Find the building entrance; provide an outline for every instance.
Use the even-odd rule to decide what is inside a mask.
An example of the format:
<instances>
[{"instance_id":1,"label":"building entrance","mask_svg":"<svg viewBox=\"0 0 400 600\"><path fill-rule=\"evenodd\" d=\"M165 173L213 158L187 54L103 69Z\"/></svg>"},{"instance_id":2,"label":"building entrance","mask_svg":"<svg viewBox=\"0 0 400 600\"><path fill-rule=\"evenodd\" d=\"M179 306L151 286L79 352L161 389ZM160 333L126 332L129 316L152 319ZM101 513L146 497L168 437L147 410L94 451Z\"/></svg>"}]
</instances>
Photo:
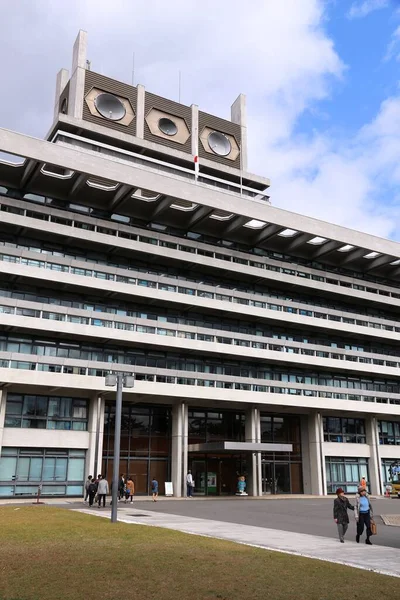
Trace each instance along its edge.
<instances>
[{"instance_id":1,"label":"building entrance","mask_svg":"<svg viewBox=\"0 0 400 600\"><path fill-rule=\"evenodd\" d=\"M224 454L215 456L207 455L200 456L198 455L191 457L189 454L189 469L191 470L195 484L194 491L196 495L203 496L234 495L237 491L238 477L244 475L248 479L246 455L228 455Z\"/></svg>"},{"instance_id":2,"label":"building entrance","mask_svg":"<svg viewBox=\"0 0 400 600\"><path fill-rule=\"evenodd\" d=\"M303 493L302 480L302 467L300 463L278 462L262 460L262 493L266 495L271 494L273 495L278 494Z\"/></svg>"}]
</instances>

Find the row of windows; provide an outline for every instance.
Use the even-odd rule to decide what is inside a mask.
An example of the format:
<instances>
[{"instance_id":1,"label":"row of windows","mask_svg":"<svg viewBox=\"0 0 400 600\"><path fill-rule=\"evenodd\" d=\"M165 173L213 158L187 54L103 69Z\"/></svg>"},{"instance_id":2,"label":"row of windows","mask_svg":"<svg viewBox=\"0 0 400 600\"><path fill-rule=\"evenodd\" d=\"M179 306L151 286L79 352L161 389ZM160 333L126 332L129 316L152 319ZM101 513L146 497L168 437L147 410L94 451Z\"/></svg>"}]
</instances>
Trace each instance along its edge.
<instances>
[{"instance_id":1,"label":"row of windows","mask_svg":"<svg viewBox=\"0 0 400 600\"><path fill-rule=\"evenodd\" d=\"M24 258L17 256L4 254L0 254L0 261L56 271L93 278L149 288L204 298L213 299L218 301L231 302L246 306L276 311L282 311L287 313L339 322L388 331L393 331L400 332L400 327L369 321L356 319L304 309L299 309L289 306L255 300L234 296L189 288L162 283L144 279L122 276L95 270L72 267L60 264Z\"/></svg>"},{"instance_id":2,"label":"row of windows","mask_svg":"<svg viewBox=\"0 0 400 600\"><path fill-rule=\"evenodd\" d=\"M37 486L43 483L42 493L46 495L69 495L73 496L82 495L85 472L85 450L71 450L32 448L13 448L3 447L0 459L0 496L19 496L36 494Z\"/></svg>"},{"instance_id":3,"label":"row of windows","mask_svg":"<svg viewBox=\"0 0 400 600\"><path fill-rule=\"evenodd\" d=\"M63 342L29 337L1 334L0 339L0 351L5 352L28 354L101 362L139 366L182 371L186 371L283 382L288 383L313 385L371 391L378 391L396 394L400 394L400 382L381 378L377 379L339 376L334 373L311 373L296 369L285 369L271 365L266 368L265 363L212 359L198 359L174 353L149 350L145 351L139 348L125 348L109 346L98 346L84 343L64 341Z\"/></svg>"},{"instance_id":4,"label":"row of windows","mask_svg":"<svg viewBox=\"0 0 400 600\"><path fill-rule=\"evenodd\" d=\"M374 402L384 404L389 404L400 405L400 399L392 398L381 396L373 396L356 394L329 392L299 388L240 383L234 383L230 380L225 381L199 378L191 378L175 376L161 375L156 375L134 371L135 378L139 381L154 382L166 384L180 385L199 386L213 388L236 390L266 393L286 394L299 396L329 398L343 400ZM6 360L2 359L0 362L0 368L7 368L63 374L87 376L105 378L110 372L110 370L77 366L68 366L55 364L37 363L25 361Z\"/></svg>"},{"instance_id":5,"label":"row of windows","mask_svg":"<svg viewBox=\"0 0 400 600\"><path fill-rule=\"evenodd\" d=\"M327 493L335 493L340 486L346 493L356 493L362 477L369 481L368 459L364 458L353 458L331 457L326 457L325 461L326 467L326 471Z\"/></svg>"},{"instance_id":6,"label":"row of windows","mask_svg":"<svg viewBox=\"0 0 400 600\"><path fill-rule=\"evenodd\" d=\"M78 252L74 247L74 253L60 244L56 245L29 239L12 236L6 236L2 234L3 238L0 242L0 246L10 247L48 255L67 258L104 265L110 267L139 272L157 276L166 276L170 278L184 280L203 284L208 286L224 288L240 292L293 302L347 312L357 315L367 315L396 321L400 321L398 316L383 310L376 310L362 306L349 305L341 301L330 302L321 297L295 294L272 289L264 285L256 285L246 284L220 276L214 277L208 274L202 274L200 280L197 274L181 267L177 269L171 267L155 268L154 264L141 261L132 261L119 256L119 262L112 262L108 255L84 249ZM311 279L320 280L320 276L312 276Z\"/></svg>"},{"instance_id":7,"label":"row of windows","mask_svg":"<svg viewBox=\"0 0 400 600\"><path fill-rule=\"evenodd\" d=\"M365 420L356 418L324 417L323 421L324 441L329 442L366 443Z\"/></svg>"},{"instance_id":8,"label":"row of windows","mask_svg":"<svg viewBox=\"0 0 400 600\"><path fill-rule=\"evenodd\" d=\"M34 395L28 395L12 393L8 393L6 405L5 427L15 427L64 430L87 430L88 418L88 400L80 398Z\"/></svg>"},{"instance_id":9,"label":"row of windows","mask_svg":"<svg viewBox=\"0 0 400 600\"><path fill-rule=\"evenodd\" d=\"M397 283L367 274L317 262L259 248L249 248L242 244L231 241L218 239L204 234L179 230L164 224L140 222L141 227L155 230L169 236L188 239L214 246L222 246L242 252L244 257L248 254L254 254L274 260L286 262L296 267L300 265L328 272L375 283L399 287ZM98 226L94 223L82 222L62 217L27 210L1 203L0 210L17 214L24 215L28 212L30 217L42 220L48 220L61 224L90 230L127 239L135 240L151 244L201 255L230 262L235 262L261 269L283 271L279 266L263 262L255 262L245 258L239 258L219 252L213 252L208 249L182 245L171 241L141 235L140 230L133 227L131 232ZM139 225L135 219L122 215L115 215L85 206L72 205L62 201L51 199L46 199L54 206L75 212L84 212L90 214L98 219L121 222L127 225ZM355 288L376 294L389 295L400 298L400 295L368 286L355 286ZM319 281L325 281L334 285L340 285L346 287L352 287L351 283L336 279L321 277ZM310 274L296 269L290 269L288 274L309 279ZM25 200L35 201L32 194L25 194ZM23 196L12 190L11 195L15 197ZM4 194L8 192L7 188L2 188Z\"/></svg>"},{"instance_id":10,"label":"row of windows","mask_svg":"<svg viewBox=\"0 0 400 600\"><path fill-rule=\"evenodd\" d=\"M86 301L79 298L69 299L70 295L60 297L45 295L39 291L29 292L21 289L15 290L0 288L0 297L4 297L85 310L92 312L102 312L127 317L158 321L162 323L170 323L239 333L298 343L320 345L338 349L359 352L400 356L400 349L390 345L374 342L372 346L366 341L351 344L347 338L341 338L331 334L325 337L319 333L302 333L260 323L254 323L232 319L219 319L215 317L198 313L193 313L188 317L165 307L160 309L137 306L120 302L116 305L104 304L95 299ZM107 327L108 321L94 319L90 320L85 317L77 317L70 315L30 309L15 308L15 314L21 315L47 318L57 320L64 320L86 324L100 324L104 322ZM9 314L14 314L12 308L3 305L0 310ZM125 328L119 323L116 328ZM208 338L202 341L216 341ZM193 334L188 333L188 338Z\"/></svg>"},{"instance_id":11,"label":"row of windows","mask_svg":"<svg viewBox=\"0 0 400 600\"><path fill-rule=\"evenodd\" d=\"M155 327L130 323L78 316L26 308L16 308L5 305L0 305L0 314L13 314L28 317L40 318L77 324L117 329L145 334L150 334L215 343L280 352L338 360L343 360L365 364L371 364L396 368L400 368L400 362L363 356L347 355L341 352L330 352L318 350L293 347L281 344L250 341L245 339L176 330L163 327Z\"/></svg>"}]
</instances>

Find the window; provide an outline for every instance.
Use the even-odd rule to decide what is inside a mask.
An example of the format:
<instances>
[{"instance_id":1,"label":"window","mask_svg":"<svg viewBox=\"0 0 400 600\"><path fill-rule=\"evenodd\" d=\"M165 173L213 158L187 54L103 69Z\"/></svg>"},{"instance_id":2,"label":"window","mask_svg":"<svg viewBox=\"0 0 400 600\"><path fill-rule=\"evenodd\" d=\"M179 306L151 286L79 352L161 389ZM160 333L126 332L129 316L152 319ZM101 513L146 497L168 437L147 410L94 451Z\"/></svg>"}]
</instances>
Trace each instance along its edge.
<instances>
[{"instance_id":1,"label":"window","mask_svg":"<svg viewBox=\"0 0 400 600\"><path fill-rule=\"evenodd\" d=\"M81 496L83 492L85 463L85 450L75 450L32 448L2 448L2 454L0 458L0 496L36 496L38 485L44 483L42 490L43 495L62 495Z\"/></svg>"},{"instance_id":2,"label":"window","mask_svg":"<svg viewBox=\"0 0 400 600\"><path fill-rule=\"evenodd\" d=\"M17 427L41 429L87 430L88 410L88 400L77 398L34 395L9 393L7 396L5 422L5 427ZM74 369L74 367L68 367L67 368Z\"/></svg>"},{"instance_id":3,"label":"window","mask_svg":"<svg viewBox=\"0 0 400 600\"><path fill-rule=\"evenodd\" d=\"M365 427L365 423L364 419L352 418L330 417L323 417L324 441L331 442L366 443Z\"/></svg>"},{"instance_id":4,"label":"window","mask_svg":"<svg viewBox=\"0 0 400 600\"><path fill-rule=\"evenodd\" d=\"M327 489L328 493L335 493L338 487L342 487L346 493L353 493L357 492L359 483L362 477L365 477L368 483L369 479L368 459L364 458L353 458L331 457L326 457L326 469Z\"/></svg>"},{"instance_id":5,"label":"window","mask_svg":"<svg viewBox=\"0 0 400 600\"><path fill-rule=\"evenodd\" d=\"M379 443L383 445L400 445L400 422L384 421L378 421Z\"/></svg>"}]
</instances>

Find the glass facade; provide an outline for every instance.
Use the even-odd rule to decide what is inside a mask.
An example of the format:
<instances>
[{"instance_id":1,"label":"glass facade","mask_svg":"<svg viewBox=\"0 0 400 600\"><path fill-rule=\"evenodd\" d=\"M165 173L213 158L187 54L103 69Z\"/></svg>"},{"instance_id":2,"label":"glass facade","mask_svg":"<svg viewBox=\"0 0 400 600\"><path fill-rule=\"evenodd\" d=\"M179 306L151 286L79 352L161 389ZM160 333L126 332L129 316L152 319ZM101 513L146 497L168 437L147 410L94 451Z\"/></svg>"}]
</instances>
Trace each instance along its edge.
<instances>
[{"instance_id":1,"label":"glass facade","mask_svg":"<svg viewBox=\"0 0 400 600\"><path fill-rule=\"evenodd\" d=\"M4 427L10 427L44 429L71 430L86 431L88 422L88 400L83 398L79 398L9 393L7 396L5 422Z\"/></svg>"},{"instance_id":2,"label":"glass facade","mask_svg":"<svg viewBox=\"0 0 400 600\"><path fill-rule=\"evenodd\" d=\"M288 443L292 444L293 448L292 452L284 453L278 452L262 453L262 489L264 494L280 494L289 493L298 494L303 493L302 459L301 444L301 424L299 416L285 415L274 415L261 413L261 441L267 443Z\"/></svg>"},{"instance_id":3,"label":"glass facade","mask_svg":"<svg viewBox=\"0 0 400 600\"><path fill-rule=\"evenodd\" d=\"M329 442L361 443L366 444L365 423L365 419L352 418L330 417L323 417L324 441Z\"/></svg>"},{"instance_id":4,"label":"glass facade","mask_svg":"<svg viewBox=\"0 0 400 600\"><path fill-rule=\"evenodd\" d=\"M164 493L164 483L170 480L171 432L171 408L166 406L143 406L130 404L124 402L122 408L121 435L121 449L119 473L131 476L135 484L135 494L149 494L151 478L155 477L159 482L160 495ZM115 416L115 403L108 402L105 408L105 417L103 447L103 474L111 484L114 463L114 438Z\"/></svg>"},{"instance_id":5,"label":"glass facade","mask_svg":"<svg viewBox=\"0 0 400 600\"><path fill-rule=\"evenodd\" d=\"M0 496L31 496L37 494L38 486L42 485L41 493L46 496L78 496L83 495L83 490L85 474L85 462L86 450L75 450L32 448L17 448L3 447L1 451L0 464Z\"/></svg>"},{"instance_id":6,"label":"glass facade","mask_svg":"<svg viewBox=\"0 0 400 600\"><path fill-rule=\"evenodd\" d=\"M224 495L235 494L237 487L237 480L240 475L247 475L247 467L246 456L238 454L231 455L214 453L215 454L207 454L194 453L189 455L189 468L191 469L195 485L194 491L196 495ZM245 413L232 411L207 410L198 408L188 410L188 444L195 444L219 441L245 441Z\"/></svg>"},{"instance_id":7,"label":"glass facade","mask_svg":"<svg viewBox=\"0 0 400 600\"><path fill-rule=\"evenodd\" d=\"M342 487L346 493L356 493L362 477L365 477L368 483L369 479L368 458L363 458L326 457L326 472L327 488L328 494L335 493L337 488Z\"/></svg>"},{"instance_id":8,"label":"glass facade","mask_svg":"<svg viewBox=\"0 0 400 600\"><path fill-rule=\"evenodd\" d=\"M386 421L378 421L378 425L379 443L383 445L400 445L400 422Z\"/></svg>"}]
</instances>

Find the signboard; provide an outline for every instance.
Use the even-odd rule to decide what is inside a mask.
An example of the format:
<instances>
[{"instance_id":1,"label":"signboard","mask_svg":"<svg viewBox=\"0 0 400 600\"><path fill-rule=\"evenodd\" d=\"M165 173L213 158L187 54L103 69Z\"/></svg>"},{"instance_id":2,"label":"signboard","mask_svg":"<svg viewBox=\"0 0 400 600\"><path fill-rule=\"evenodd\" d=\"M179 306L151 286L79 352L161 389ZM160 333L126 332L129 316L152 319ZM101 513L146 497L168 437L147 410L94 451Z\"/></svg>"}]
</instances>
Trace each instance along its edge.
<instances>
[{"instance_id":1,"label":"signboard","mask_svg":"<svg viewBox=\"0 0 400 600\"><path fill-rule=\"evenodd\" d=\"M208 493L216 493L217 491L217 474L213 472L208 472L207 479L207 489Z\"/></svg>"},{"instance_id":2,"label":"signboard","mask_svg":"<svg viewBox=\"0 0 400 600\"><path fill-rule=\"evenodd\" d=\"M165 496L173 496L173 483L171 482L165 482Z\"/></svg>"}]
</instances>

